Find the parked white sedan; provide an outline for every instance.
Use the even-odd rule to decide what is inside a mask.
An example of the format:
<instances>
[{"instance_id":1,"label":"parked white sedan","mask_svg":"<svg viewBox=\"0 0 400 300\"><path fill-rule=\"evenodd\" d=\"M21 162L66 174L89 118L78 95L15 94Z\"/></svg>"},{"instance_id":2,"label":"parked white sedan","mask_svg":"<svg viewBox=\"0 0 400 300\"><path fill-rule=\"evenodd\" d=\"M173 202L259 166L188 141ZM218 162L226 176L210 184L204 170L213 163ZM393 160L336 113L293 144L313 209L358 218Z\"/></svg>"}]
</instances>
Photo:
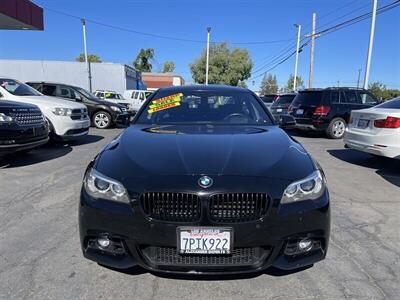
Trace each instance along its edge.
<instances>
[{"instance_id":1,"label":"parked white sedan","mask_svg":"<svg viewBox=\"0 0 400 300\"><path fill-rule=\"evenodd\" d=\"M344 136L344 142L347 147L376 155L400 159L400 97L399 97L371 108L360 110L351 111L351 116L349 124Z\"/></svg>"}]
</instances>

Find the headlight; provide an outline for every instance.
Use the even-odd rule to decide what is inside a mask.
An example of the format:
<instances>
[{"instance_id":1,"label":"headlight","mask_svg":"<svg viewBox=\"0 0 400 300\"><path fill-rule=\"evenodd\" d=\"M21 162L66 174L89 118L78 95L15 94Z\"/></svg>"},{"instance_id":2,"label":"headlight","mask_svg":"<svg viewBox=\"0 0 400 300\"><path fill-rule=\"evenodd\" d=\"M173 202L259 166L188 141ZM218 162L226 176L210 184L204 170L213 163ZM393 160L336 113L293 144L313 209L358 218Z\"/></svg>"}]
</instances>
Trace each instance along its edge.
<instances>
[{"instance_id":1,"label":"headlight","mask_svg":"<svg viewBox=\"0 0 400 300\"><path fill-rule=\"evenodd\" d=\"M51 111L56 115L63 116L70 116L72 114L72 110L68 108L56 108Z\"/></svg>"},{"instance_id":2,"label":"headlight","mask_svg":"<svg viewBox=\"0 0 400 300\"><path fill-rule=\"evenodd\" d=\"M314 200L320 197L324 193L326 186L326 181L324 176L320 170L317 170L309 176L299 181L291 183L285 190L282 197L281 202L282 204L295 202L307 200Z\"/></svg>"},{"instance_id":3,"label":"headlight","mask_svg":"<svg viewBox=\"0 0 400 300\"><path fill-rule=\"evenodd\" d=\"M13 120L14 119L10 116L3 113L0 113L0 122L12 122Z\"/></svg>"},{"instance_id":4,"label":"headlight","mask_svg":"<svg viewBox=\"0 0 400 300\"><path fill-rule=\"evenodd\" d=\"M115 106L111 106L111 109L116 112L121 112L121 109L119 107Z\"/></svg>"},{"instance_id":5,"label":"headlight","mask_svg":"<svg viewBox=\"0 0 400 300\"><path fill-rule=\"evenodd\" d=\"M87 192L92 197L122 202L129 203L129 199L127 191L123 185L117 181L106 176L102 174L94 169L91 169L86 176L84 180L84 185Z\"/></svg>"}]
</instances>

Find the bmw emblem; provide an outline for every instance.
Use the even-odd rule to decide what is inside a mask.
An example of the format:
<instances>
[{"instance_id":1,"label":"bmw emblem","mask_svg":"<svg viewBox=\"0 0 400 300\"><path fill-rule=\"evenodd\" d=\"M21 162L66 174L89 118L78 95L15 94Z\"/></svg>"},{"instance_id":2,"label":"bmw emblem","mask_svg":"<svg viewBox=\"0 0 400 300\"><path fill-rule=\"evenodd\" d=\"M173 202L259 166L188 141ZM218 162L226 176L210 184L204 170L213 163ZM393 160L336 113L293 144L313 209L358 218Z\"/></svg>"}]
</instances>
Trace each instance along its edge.
<instances>
[{"instance_id":1,"label":"bmw emblem","mask_svg":"<svg viewBox=\"0 0 400 300\"><path fill-rule=\"evenodd\" d=\"M198 182L199 186L203 188L207 188L212 186L213 182L212 178L211 178L207 176L201 176L203 177L199 178Z\"/></svg>"}]
</instances>

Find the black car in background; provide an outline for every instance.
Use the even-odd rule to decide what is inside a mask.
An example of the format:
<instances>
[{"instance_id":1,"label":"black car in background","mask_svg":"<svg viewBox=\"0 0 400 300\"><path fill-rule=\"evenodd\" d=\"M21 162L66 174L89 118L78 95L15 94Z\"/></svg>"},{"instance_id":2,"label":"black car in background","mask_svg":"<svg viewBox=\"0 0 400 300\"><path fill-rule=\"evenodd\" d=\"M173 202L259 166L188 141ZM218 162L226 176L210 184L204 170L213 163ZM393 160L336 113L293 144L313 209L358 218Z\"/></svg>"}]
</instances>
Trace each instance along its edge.
<instances>
[{"instance_id":1,"label":"black car in background","mask_svg":"<svg viewBox=\"0 0 400 300\"><path fill-rule=\"evenodd\" d=\"M270 111L274 117L274 118L278 123L282 115L287 115L288 113L288 109L290 105L294 99L296 95L295 93L292 93L288 94L281 94L273 103L270 108Z\"/></svg>"},{"instance_id":2,"label":"black car in background","mask_svg":"<svg viewBox=\"0 0 400 300\"><path fill-rule=\"evenodd\" d=\"M127 112L127 108L124 106L116 103L112 103L100 99L96 97L91 93L82 88L74 86L59 83L39 82L27 82L27 84L31 86L43 94L49 96L59 97L74 101L81 102L86 106L93 125L98 128L103 129L111 127L113 125L118 125L125 126L129 124L131 115Z\"/></svg>"},{"instance_id":3,"label":"black car in background","mask_svg":"<svg viewBox=\"0 0 400 300\"><path fill-rule=\"evenodd\" d=\"M256 272L272 266L283 269L295 269L311 265L325 258L327 252L330 232L330 212L329 195L323 171L302 146L276 125L267 109L256 95L247 89L217 85L197 85L160 89L144 103L132 125L102 150L89 165L85 173L81 192L79 212L79 225L82 250L85 257L106 266L123 269L139 265L149 270L172 273L204 274L218 274Z\"/></svg>"},{"instance_id":4,"label":"black car in background","mask_svg":"<svg viewBox=\"0 0 400 300\"><path fill-rule=\"evenodd\" d=\"M371 93L364 89L345 87L332 87L323 89L307 89L299 91L289 108L289 113L296 119L296 128L301 130L318 131L324 131L329 138L338 139L343 137L347 124L349 121L351 111L371 107L379 103L376 97Z\"/></svg>"},{"instance_id":5,"label":"black car in background","mask_svg":"<svg viewBox=\"0 0 400 300\"><path fill-rule=\"evenodd\" d=\"M0 100L0 157L20 151L27 151L47 143L49 139L49 130L47 122L45 118L38 107L34 105L22 103L3 100Z\"/></svg>"},{"instance_id":6,"label":"black car in background","mask_svg":"<svg viewBox=\"0 0 400 300\"><path fill-rule=\"evenodd\" d=\"M269 95L264 95L260 96L260 98L266 106L266 107L270 108L270 107L272 104L279 96L278 94L267 94Z\"/></svg>"}]
</instances>

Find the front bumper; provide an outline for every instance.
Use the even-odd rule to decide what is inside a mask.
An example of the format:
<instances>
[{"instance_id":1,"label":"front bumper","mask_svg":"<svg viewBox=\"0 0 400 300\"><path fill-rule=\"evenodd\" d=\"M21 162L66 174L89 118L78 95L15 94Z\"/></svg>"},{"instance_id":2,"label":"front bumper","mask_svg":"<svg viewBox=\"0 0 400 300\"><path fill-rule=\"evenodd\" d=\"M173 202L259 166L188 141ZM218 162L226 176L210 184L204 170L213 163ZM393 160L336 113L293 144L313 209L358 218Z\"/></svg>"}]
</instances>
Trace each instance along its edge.
<instances>
[{"instance_id":1,"label":"front bumper","mask_svg":"<svg viewBox=\"0 0 400 300\"><path fill-rule=\"evenodd\" d=\"M328 246L330 227L329 195L327 191L320 199L313 201L307 201L285 205L279 205L279 200L272 200L265 218L252 222L242 223L216 224L204 218L199 222L188 224L156 221L145 216L139 201L133 201L129 204L119 203L100 199L94 200L82 188L79 215L79 221L81 244L84 256L89 259L108 266L121 269L129 268L137 265L152 271L172 273L217 274L229 274L261 271L271 266L289 270L311 265L325 258ZM242 249L252 249L259 254L255 260L248 264L242 264L233 262L219 265L198 263L185 265L176 264L177 226L197 226L232 227L234 236L233 249L239 251L248 251ZM307 237L319 242L319 247L305 254L293 255L286 255L285 250L288 243ZM121 242L123 249L122 253L110 253L90 246L92 240L104 235ZM152 251L162 251L162 255L169 255L165 261L153 260L151 255Z\"/></svg>"},{"instance_id":2,"label":"front bumper","mask_svg":"<svg viewBox=\"0 0 400 300\"><path fill-rule=\"evenodd\" d=\"M49 134L49 129L47 124L39 125L27 125L25 126L12 123L0 127L0 154L8 154L16 152L35 148L47 143Z\"/></svg>"},{"instance_id":3,"label":"front bumper","mask_svg":"<svg viewBox=\"0 0 400 300\"><path fill-rule=\"evenodd\" d=\"M90 119L88 118L81 120L73 120L67 116L61 116L54 118L51 121L54 129L54 133L62 140L66 141L75 139L88 134L89 129L90 125Z\"/></svg>"},{"instance_id":4,"label":"front bumper","mask_svg":"<svg viewBox=\"0 0 400 300\"><path fill-rule=\"evenodd\" d=\"M115 122L114 120L115 125L123 127L128 126L131 120L131 116L135 115L132 113L127 113L129 112L125 113L119 114L115 116Z\"/></svg>"}]
</instances>

